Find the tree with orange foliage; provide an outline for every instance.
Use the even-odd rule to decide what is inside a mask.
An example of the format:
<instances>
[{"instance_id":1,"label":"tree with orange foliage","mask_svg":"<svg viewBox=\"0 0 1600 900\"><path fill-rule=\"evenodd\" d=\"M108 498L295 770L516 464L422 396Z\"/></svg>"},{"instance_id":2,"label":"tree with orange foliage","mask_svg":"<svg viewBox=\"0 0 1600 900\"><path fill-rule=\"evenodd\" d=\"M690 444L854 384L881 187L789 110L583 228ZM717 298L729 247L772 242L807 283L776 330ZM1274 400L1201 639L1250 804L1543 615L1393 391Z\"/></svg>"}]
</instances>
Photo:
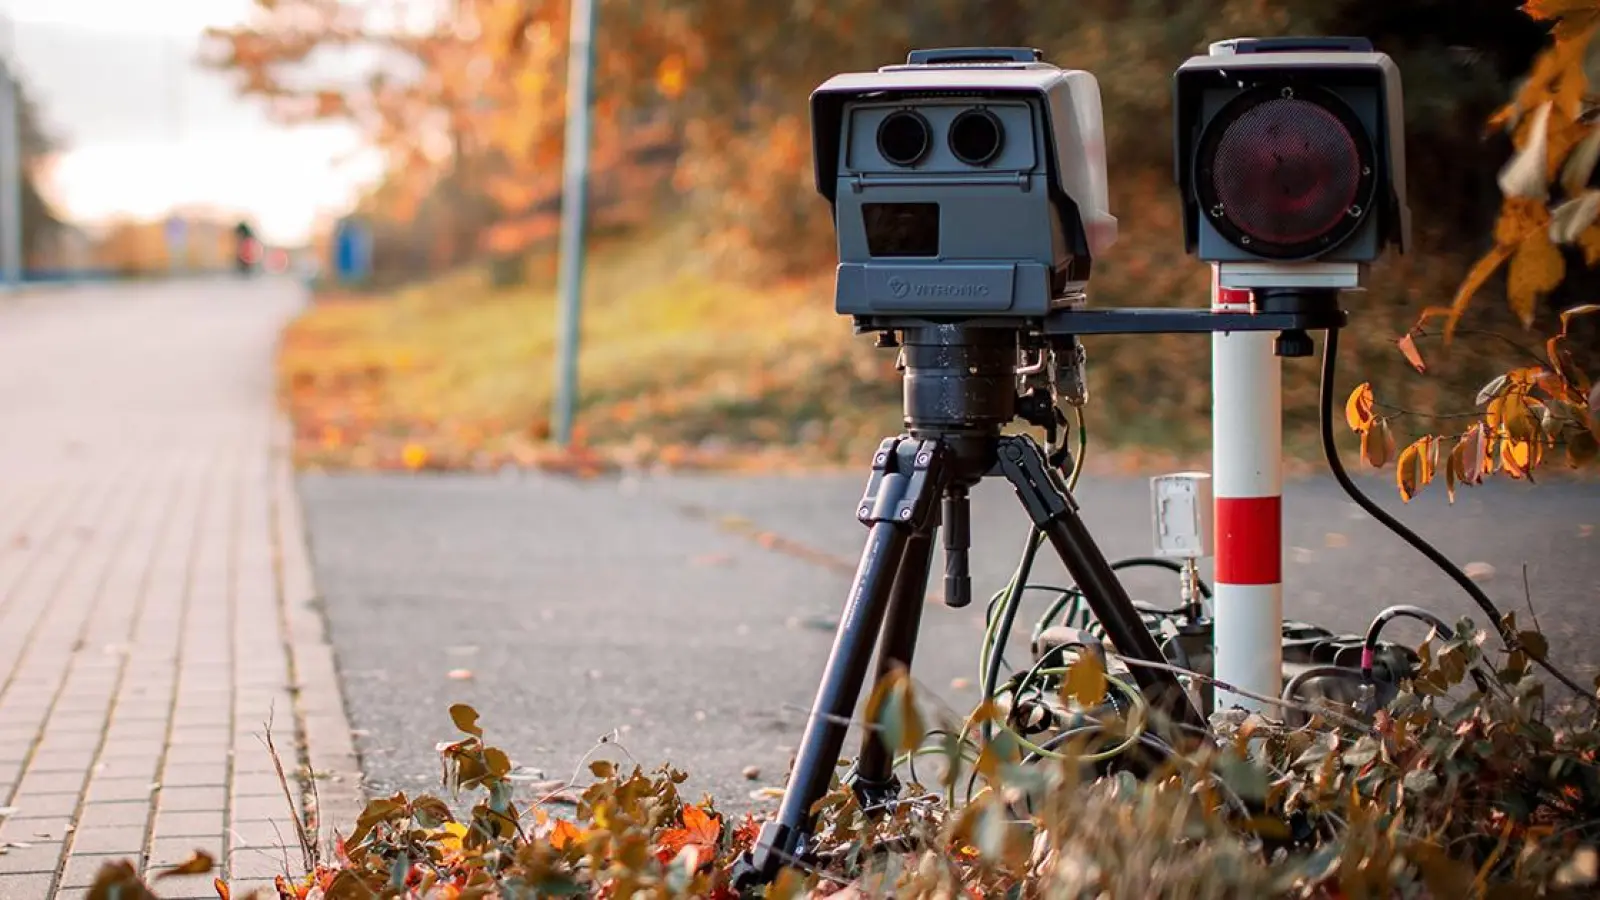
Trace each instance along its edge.
<instances>
[{"instance_id":1,"label":"tree with orange foliage","mask_svg":"<svg viewBox=\"0 0 1600 900\"><path fill-rule=\"evenodd\" d=\"M1427 307L1397 346L1419 372L1427 371L1416 340L1437 334L1448 344L1456 334L1473 297L1504 267L1508 305L1527 331L1537 322L1541 300L1561 285L1569 274L1569 258L1590 268L1600 264L1600 190L1595 186L1596 164L1600 159L1600 124L1593 119L1597 104L1584 66L1600 19L1600 0L1530 0L1522 7L1531 17L1551 24L1552 43L1538 58L1517 95L1489 120L1489 129L1509 131L1516 152L1501 171L1498 184L1504 198L1491 249L1471 268L1449 307ZM1475 400L1482 412L1460 417L1470 421L1462 432L1423 434L1397 455L1389 416L1381 415L1370 384L1359 384L1347 402L1348 425L1362 437L1362 459L1379 468L1395 457L1397 486L1407 502L1442 471L1452 503L1458 484L1474 485L1496 472L1527 480L1557 446L1572 469L1592 465L1600 454L1600 384L1576 361L1573 329L1586 317L1600 312L1600 303L1584 303L1558 313L1559 329L1544 343L1543 352L1525 350L1535 363L1514 368L1486 383Z\"/></svg>"}]
</instances>

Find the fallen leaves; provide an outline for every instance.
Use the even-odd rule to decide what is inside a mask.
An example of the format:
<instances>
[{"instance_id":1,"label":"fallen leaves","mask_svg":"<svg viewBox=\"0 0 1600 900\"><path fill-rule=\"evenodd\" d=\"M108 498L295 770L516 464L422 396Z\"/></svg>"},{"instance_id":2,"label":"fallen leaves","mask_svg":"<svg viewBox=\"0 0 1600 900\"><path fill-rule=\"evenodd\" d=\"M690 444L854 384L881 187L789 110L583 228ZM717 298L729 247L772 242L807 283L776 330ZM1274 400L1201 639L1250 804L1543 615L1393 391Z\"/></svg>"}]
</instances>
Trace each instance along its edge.
<instances>
[{"instance_id":1,"label":"fallen leaves","mask_svg":"<svg viewBox=\"0 0 1600 900\"><path fill-rule=\"evenodd\" d=\"M402 463L408 469L415 471L420 469L428 463L430 455L426 447L416 443L408 443L402 448L401 455Z\"/></svg>"},{"instance_id":2,"label":"fallen leaves","mask_svg":"<svg viewBox=\"0 0 1600 900\"><path fill-rule=\"evenodd\" d=\"M207 874L215 868L215 861L210 854L202 850L195 850L190 858L179 864L161 870L154 876L157 881L172 877Z\"/></svg>"},{"instance_id":3,"label":"fallen leaves","mask_svg":"<svg viewBox=\"0 0 1600 900\"><path fill-rule=\"evenodd\" d=\"M670 863L687 848L698 854L696 864L690 868L698 868L698 861L710 862L715 856L722 829L721 817L711 815L699 806L686 804L682 808L682 826L664 830L657 837L656 856L664 863Z\"/></svg>"}]
</instances>

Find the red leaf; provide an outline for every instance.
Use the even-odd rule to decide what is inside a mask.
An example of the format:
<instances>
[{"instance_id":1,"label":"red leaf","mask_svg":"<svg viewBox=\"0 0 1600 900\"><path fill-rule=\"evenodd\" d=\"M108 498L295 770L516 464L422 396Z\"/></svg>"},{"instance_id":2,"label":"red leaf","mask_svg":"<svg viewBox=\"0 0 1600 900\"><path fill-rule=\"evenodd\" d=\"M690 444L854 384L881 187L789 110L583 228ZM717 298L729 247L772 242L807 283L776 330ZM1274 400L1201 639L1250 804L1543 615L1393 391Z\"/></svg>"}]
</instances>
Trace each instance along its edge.
<instances>
[{"instance_id":1,"label":"red leaf","mask_svg":"<svg viewBox=\"0 0 1600 900\"><path fill-rule=\"evenodd\" d=\"M664 863L670 863L685 846L695 846L700 852L699 859L706 861L713 860L721 830L721 819L708 814L698 806L686 805L682 809L684 827L666 829L657 836L657 858Z\"/></svg>"}]
</instances>

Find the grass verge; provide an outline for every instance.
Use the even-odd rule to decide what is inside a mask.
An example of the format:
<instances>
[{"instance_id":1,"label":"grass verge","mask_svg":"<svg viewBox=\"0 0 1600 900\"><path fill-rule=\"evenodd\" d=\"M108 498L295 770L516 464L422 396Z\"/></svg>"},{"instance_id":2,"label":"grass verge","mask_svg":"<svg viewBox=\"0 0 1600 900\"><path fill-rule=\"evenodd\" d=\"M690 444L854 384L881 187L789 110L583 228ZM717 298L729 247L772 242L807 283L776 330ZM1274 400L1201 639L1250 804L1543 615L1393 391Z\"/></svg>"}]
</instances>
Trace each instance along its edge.
<instances>
[{"instance_id":1,"label":"grass verge","mask_svg":"<svg viewBox=\"0 0 1600 900\"><path fill-rule=\"evenodd\" d=\"M559 468L588 474L616 465L786 469L858 462L900 425L900 384L891 351L876 349L833 312L831 276L751 286L709 271L690 228L677 227L648 236L600 238L590 257L582 318L577 452L558 454L548 444L558 327L553 260L536 260L524 287L495 288L486 265L376 298L336 297L316 304L287 329L280 353L281 394L296 426L296 458L301 467L485 470L509 465ZM1091 400L1086 412L1094 444L1090 472L1209 464L1210 342L1204 335L1103 336L1088 341ZM1413 374L1394 345L1420 308L1450 295L1462 272L1458 259L1424 255L1384 262L1365 295L1352 295L1340 396L1361 381L1373 382L1388 401L1412 409L1453 413L1470 406L1480 384L1504 370L1512 350L1492 339L1464 341L1448 354L1429 346L1429 375ZM1209 273L1170 245L1174 211L1148 201L1157 185L1133 185L1128 200L1141 210L1110 257L1096 262L1092 302L1101 306L1194 306L1205 302ZM1292 472L1315 463L1315 361L1284 361L1285 443Z\"/></svg>"}]
</instances>

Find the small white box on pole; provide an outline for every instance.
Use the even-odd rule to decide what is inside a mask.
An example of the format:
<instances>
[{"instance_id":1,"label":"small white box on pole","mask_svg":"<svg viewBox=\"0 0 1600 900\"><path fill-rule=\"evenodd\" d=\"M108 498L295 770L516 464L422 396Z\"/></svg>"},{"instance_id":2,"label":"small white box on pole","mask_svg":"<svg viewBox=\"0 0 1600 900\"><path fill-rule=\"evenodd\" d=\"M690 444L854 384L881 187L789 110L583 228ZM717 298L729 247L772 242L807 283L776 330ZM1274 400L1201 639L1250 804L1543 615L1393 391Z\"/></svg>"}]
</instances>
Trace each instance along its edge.
<instances>
[{"instance_id":1,"label":"small white box on pole","mask_svg":"<svg viewBox=\"0 0 1600 900\"><path fill-rule=\"evenodd\" d=\"M1203 559L1213 553L1213 494L1210 474L1200 472L1185 472L1152 477L1151 484L1154 519L1155 555L1166 558Z\"/></svg>"}]
</instances>

